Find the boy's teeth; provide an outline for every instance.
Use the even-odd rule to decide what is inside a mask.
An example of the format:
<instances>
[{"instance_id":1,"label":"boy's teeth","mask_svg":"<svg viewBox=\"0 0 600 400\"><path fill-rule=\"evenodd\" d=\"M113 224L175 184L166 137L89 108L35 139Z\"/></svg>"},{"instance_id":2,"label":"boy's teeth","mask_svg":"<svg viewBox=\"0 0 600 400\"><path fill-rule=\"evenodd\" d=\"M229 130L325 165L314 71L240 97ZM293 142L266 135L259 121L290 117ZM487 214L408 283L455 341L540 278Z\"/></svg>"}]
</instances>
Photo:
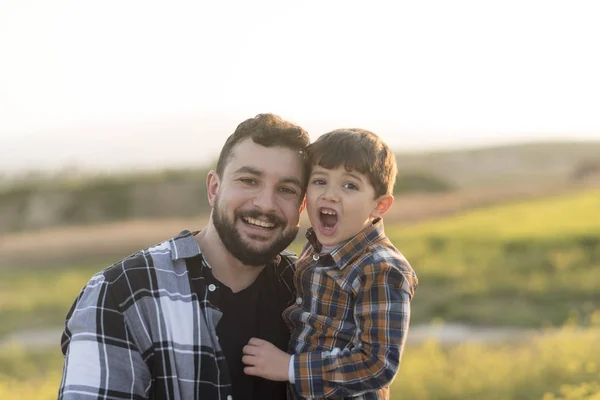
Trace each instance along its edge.
<instances>
[{"instance_id":1,"label":"boy's teeth","mask_svg":"<svg viewBox=\"0 0 600 400\"><path fill-rule=\"evenodd\" d=\"M336 212L332 210L329 210L323 209L322 208L321 213L329 215L336 215Z\"/></svg>"},{"instance_id":2,"label":"boy's teeth","mask_svg":"<svg viewBox=\"0 0 600 400\"><path fill-rule=\"evenodd\" d=\"M265 228L272 228L276 225L271 223L259 220L254 218L249 217L245 217L247 223Z\"/></svg>"}]
</instances>

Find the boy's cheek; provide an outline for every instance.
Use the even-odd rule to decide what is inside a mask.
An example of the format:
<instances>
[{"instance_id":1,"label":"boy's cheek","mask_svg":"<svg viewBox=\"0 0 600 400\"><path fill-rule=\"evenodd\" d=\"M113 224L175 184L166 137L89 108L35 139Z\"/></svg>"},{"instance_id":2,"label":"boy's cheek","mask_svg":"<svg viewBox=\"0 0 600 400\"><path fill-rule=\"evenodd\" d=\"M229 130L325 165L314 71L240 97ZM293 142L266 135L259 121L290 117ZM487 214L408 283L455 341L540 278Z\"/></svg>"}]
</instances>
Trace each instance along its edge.
<instances>
[{"instance_id":1,"label":"boy's cheek","mask_svg":"<svg viewBox=\"0 0 600 400\"><path fill-rule=\"evenodd\" d=\"M307 190L306 203L306 211L309 211L307 212L312 213L315 209L316 203L314 195L314 193L309 194Z\"/></svg>"}]
</instances>

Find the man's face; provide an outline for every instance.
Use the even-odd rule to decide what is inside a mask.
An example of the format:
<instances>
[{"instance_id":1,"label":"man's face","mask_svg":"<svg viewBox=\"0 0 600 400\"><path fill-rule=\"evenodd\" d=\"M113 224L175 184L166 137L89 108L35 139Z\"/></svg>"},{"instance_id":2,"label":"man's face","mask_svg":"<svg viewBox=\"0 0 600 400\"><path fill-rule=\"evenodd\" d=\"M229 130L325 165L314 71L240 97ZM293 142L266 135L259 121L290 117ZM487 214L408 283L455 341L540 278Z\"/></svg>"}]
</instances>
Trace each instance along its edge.
<instances>
[{"instance_id":1,"label":"man's face","mask_svg":"<svg viewBox=\"0 0 600 400\"><path fill-rule=\"evenodd\" d=\"M268 262L291 243L297 235L299 227L299 216L303 206L303 171L301 155L297 152L283 147L266 147L256 144L250 139L246 139L234 147L221 177L212 176L213 188L217 192L210 201L213 208L212 221L227 250L244 264L260 266ZM211 190L211 177L209 176L209 194Z\"/></svg>"}]
</instances>

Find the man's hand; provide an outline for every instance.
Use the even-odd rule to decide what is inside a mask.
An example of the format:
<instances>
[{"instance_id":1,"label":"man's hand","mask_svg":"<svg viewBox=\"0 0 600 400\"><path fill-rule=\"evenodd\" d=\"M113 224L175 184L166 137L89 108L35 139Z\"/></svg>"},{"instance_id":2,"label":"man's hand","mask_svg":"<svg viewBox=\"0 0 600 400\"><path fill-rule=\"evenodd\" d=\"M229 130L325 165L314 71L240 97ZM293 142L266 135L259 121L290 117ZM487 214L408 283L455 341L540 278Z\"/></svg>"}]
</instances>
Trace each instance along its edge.
<instances>
[{"instance_id":1,"label":"man's hand","mask_svg":"<svg viewBox=\"0 0 600 400\"><path fill-rule=\"evenodd\" d=\"M278 348L269 342L258 338L251 338L248 343L243 349L243 354L242 361L246 366L243 371L248 375L258 376L275 381L288 381L288 374L289 364L291 356Z\"/></svg>"}]
</instances>

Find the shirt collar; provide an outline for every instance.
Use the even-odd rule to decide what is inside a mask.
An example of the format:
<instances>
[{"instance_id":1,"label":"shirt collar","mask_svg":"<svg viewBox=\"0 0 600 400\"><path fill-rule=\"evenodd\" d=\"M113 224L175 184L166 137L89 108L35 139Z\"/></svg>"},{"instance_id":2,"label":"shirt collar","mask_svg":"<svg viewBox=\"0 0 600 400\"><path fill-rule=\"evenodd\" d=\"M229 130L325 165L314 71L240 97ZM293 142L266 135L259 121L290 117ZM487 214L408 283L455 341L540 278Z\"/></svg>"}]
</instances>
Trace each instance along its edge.
<instances>
[{"instance_id":1,"label":"shirt collar","mask_svg":"<svg viewBox=\"0 0 600 400\"><path fill-rule=\"evenodd\" d=\"M362 250L374 242L385 236L383 222L384 221L380 218L374 220L372 224L366 227L343 245L331 252L330 255L339 269L343 269L349 263L362 252ZM306 238L312 247L313 253L320 253L322 246L318 240L313 228L309 228L306 233Z\"/></svg>"},{"instance_id":2,"label":"shirt collar","mask_svg":"<svg viewBox=\"0 0 600 400\"><path fill-rule=\"evenodd\" d=\"M177 236L169 240L169 242L171 249L171 256L173 260L189 258L193 257L201 253L200 248L195 238L195 236L199 231L191 232L185 229Z\"/></svg>"}]
</instances>

